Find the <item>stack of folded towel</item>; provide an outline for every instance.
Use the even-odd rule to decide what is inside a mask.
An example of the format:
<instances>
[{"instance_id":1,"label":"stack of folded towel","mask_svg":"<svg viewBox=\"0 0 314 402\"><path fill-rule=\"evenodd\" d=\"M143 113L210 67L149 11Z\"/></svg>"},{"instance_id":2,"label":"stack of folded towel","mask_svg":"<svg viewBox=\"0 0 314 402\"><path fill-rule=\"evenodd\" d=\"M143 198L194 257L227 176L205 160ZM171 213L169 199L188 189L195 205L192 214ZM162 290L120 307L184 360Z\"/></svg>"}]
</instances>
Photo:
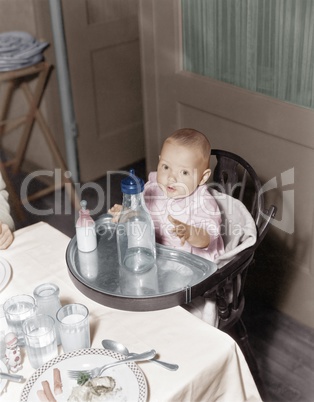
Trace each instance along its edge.
<instances>
[{"instance_id":1,"label":"stack of folded towel","mask_svg":"<svg viewBox=\"0 0 314 402\"><path fill-rule=\"evenodd\" d=\"M12 31L8 32L0 33L0 72L14 70L27 67L37 63L43 60L43 51L48 47L49 43L45 42L39 42L31 35L29 33L17 31Z\"/></svg>"}]
</instances>

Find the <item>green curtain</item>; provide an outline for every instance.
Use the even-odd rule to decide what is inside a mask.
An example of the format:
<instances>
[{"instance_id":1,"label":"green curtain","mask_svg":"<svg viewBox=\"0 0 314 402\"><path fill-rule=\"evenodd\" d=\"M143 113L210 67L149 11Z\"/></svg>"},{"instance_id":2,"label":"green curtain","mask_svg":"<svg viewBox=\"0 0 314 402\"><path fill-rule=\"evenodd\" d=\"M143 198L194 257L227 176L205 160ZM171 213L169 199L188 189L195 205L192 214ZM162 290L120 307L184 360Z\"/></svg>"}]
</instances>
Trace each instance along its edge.
<instances>
[{"instance_id":1,"label":"green curtain","mask_svg":"<svg viewBox=\"0 0 314 402\"><path fill-rule=\"evenodd\" d=\"M232 84L249 90L259 92L289 102L310 108L314 108L314 0L181 0L182 7L183 66L185 70Z\"/></svg>"}]
</instances>

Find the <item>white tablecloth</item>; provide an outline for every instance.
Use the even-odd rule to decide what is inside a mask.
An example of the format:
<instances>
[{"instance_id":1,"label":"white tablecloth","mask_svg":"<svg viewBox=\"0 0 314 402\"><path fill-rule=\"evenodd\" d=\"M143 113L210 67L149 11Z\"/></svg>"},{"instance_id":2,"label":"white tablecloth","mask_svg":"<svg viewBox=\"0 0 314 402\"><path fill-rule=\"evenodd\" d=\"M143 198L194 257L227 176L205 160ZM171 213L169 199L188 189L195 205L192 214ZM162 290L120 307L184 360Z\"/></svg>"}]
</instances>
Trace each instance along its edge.
<instances>
[{"instance_id":1,"label":"white tablecloth","mask_svg":"<svg viewBox=\"0 0 314 402\"><path fill-rule=\"evenodd\" d=\"M53 282L59 286L61 303L78 302L85 304L90 311L92 348L101 348L101 340L106 338L116 340L126 345L131 351L140 352L155 348L161 360L179 364L179 370L173 372L151 363L138 363L144 373L148 384L148 400L161 402L172 401L211 401L241 402L246 401L261 401L260 397L243 355L238 346L231 337L198 319L180 307L150 312L130 312L112 309L99 304L89 299L78 290L69 278L65 258L65 251L70 239L59 231L44 223L39 223L19 230L15 234L15 240L9 249L0 252L0 256L6 259L12 267L12 276L10 282L0 294L0 304L10 297L17 294L32 294L35 287L43 282ZM25 384L9 382L6 391L0 396L1 402L17 402ZM19 373L29 378L35 370L31 368L27 356L23 360L23 368Z\"/></svg>"}]
</instances>

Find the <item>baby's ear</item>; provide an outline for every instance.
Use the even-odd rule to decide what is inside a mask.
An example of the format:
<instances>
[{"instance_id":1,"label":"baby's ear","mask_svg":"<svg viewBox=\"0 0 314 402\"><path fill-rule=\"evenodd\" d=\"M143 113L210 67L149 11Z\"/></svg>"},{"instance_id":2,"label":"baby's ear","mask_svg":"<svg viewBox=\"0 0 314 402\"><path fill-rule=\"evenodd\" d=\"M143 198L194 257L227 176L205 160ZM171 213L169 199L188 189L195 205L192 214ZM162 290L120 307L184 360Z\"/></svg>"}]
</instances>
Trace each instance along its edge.
<instances>
[{"instance_id":1,"label":"baby's ear","mask_svg":"<svg viewBox=\"0 0 314 402\"><path fill-rule=\"evenodd\" d=\"M203 173L201 180L199 184L200 185L202 185L206 183L209 178L211 174L211 170L210 169L206 169Z\"/></svg>"}]
</instances>

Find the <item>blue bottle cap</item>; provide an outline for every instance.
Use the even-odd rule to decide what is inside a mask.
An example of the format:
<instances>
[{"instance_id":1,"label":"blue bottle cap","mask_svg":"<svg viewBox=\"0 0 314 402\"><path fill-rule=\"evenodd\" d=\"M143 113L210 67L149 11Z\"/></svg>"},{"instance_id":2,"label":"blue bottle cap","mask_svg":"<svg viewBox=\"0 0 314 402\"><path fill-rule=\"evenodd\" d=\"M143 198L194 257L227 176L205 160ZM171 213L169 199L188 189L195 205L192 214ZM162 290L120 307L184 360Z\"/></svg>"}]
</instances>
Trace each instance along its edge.
<instances>
[{"instance_id":1,"label":"blue bottle cap","mask_svg":"<svg viewBox=\"0 0 314 402\"><path fill-rule=\"evenodd\" d=\"M121 191L125 194L136 194L141 193L144 189L144 181L136 176L135 177L135 173L134 169L131 169L130 172L129 176L128 176L121 181Z\"/></svg>"}]
</instances>

